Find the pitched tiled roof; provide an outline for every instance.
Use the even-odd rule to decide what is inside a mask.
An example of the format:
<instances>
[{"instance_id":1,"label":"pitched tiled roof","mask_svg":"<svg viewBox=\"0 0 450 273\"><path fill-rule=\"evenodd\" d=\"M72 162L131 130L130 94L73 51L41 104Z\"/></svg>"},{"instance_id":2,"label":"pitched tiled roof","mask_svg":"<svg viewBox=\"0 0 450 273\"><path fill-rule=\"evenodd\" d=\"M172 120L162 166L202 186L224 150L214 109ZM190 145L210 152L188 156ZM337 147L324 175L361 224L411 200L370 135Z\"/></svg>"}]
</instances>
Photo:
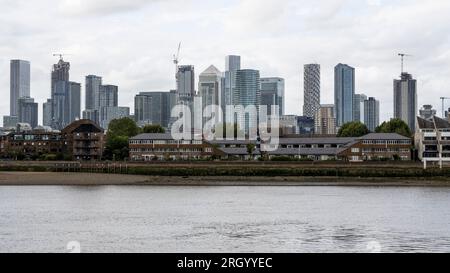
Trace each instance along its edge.
<instances>
[{"instance_id":1,"label":"pitched tiled roof","mask_svg":"<svg viewBox=\"0 0 450 273\"><path fill-rule=\"evenodd\" d=\"M410 140L410 138L406 137L396 133L371 133L360 138L358 139L365 140Z\"/></svg>"}]
</instances>

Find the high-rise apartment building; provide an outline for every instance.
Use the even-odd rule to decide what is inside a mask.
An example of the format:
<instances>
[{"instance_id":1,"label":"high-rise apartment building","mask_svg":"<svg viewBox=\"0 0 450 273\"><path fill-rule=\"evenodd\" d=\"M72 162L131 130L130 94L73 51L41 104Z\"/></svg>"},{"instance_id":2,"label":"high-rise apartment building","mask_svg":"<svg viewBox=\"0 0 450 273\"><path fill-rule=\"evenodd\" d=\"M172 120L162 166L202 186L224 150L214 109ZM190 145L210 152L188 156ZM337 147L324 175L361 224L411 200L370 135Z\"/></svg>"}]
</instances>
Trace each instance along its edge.
<instances>
[{"instance_id":1,"label":"high-rise apartment building","mask_svg":"<svg viewBox=\"0 0 450 273\"><path fill-rule=\"evenodd\" d=\"M337 127L341 127L344 123L352 122L354 117L353 114L353 109L355 89L355 69L352 67L345 64L338 64L335 68L335 107Z\"/></svg>"},{"instance_id":2,"label":"high-rise apartment building","mask_svg":"<svg viewBox=\"0 0 450 273\"><path fill-rule=\"evenodd\" d=\"M100 108L100 89L102 85L102 78L98 76L94 75L87 75L85 81L85 109L88 110L99 110Z\"/></svg>"},{"instance_id":3,"label":"high-rise apartment building","mask_svg":"<svg viewBox=\"0 0 450 273\"><path fill-rule=\"evenodd\" d=\"M103 106L105 107L101 107L100 116L101 117L100 124L101 127L107 130L111 121L117 119L125 118L130 116L130 109L129 107L109 106Z\"/></svg>"},{"instance_id":4,"label":"high-rise apartment building","mask_svg":"<svg viewBox=\"0 0 450 273\"><path fill-rule=\"evenodd\" d=\"M335 135L336 133L336 129L335 106L331 104L327 104L325 105L321 105L321 107L315 116L315 134L320 135Z\"/></svg>"},{"instance_id":5,"label":"high-rise apartment building","mask_svg":"<svg viewBox=\"0 0 450 273\"><path fill-rule=\"evenodd\" d=\"M379 101L372 97L370 97L364 101L364 123L371 132L375 132L376 128L380 125L380 105Z\"/></svg>"},{"instance_id":6,"label":"high-rise apartment building","mask_svg":"<svg viewBox=\"0 0 450 273\"><path fill-rule=\"evenodd\" d=\"M52 126L52 101L51 99L47 99L47 101L43 103L43 123L41 123L45 126Z\"/></svg>"},{"instance_id":7,"label":"high-rise apartment building","mask_svg":"<svg viewBox=\"0 0 450 273\"><path fill-rule=\"evenodd\" d=\"M365 106L364 102L367 100L367 96L363 94L356 94L354 95L353 106L353 121L358 121L364 124L365 118L364 113L365 115L365 110L364 106Z\"/></svg>"},{"instance_id":8,"label":"high-rise apartment building","mask_svg":"<svg viewBox=\"0 0 450 273\"><path fill-rule=\"evenodd\" d=\"M61 130L72 122L81 117L80 113L81 107L81 86L79 83L64 81L60 81L55 83L54 88L54 92L52 102L52 128L54 129Z\"/></svg>"},{"instance_id":9,"label":"high-rise apartment building","mask_svg":"<svg viewBox=\"0 0 450 273\"><path fill-rule=\"evenodd\" d=\"M45 124L49 122L46 116L45 117L46 113L51 112L51 118L50 125L53 129L57 129L61 130L63 125L69 120L69 111L66 106L67 106L69 102L67 97L71 97L70 91L72 85L69 83L70 77L69 70L70 72L70 63L64 61L61 57L59 62L53 65L51 75L51 98L47 102L45 111L43 116L46 120L44 122L44 125L49 126ZM77 89L75 85L73 85L74 93L77 93Z\"/></svg>"},{"instance_id":10,"label":"high-rise apartment building","mask_svg":"<svg viewBox=\"0 0 450 273\"><path fill-rule=\"evenodd\" d=\"M19 123L29 123L32 128L36 128L38 124L38 103L35 103L33 98L27 97L21 97L20 99L19 97L18 108L18 119Z\"/></svg>"},{"instance_id":11,"label":"high-rise apartment building","mask_svg":"<svg viewBox=\"0 0 450 273\"><path fill-rule=\"evenodd\" d=\"M411 74L406 73L402 73L401 78L394 80L394 117L402 120L406 123L414 133L416 126L416 119L418 110L417 97L417 81L413 78Z\"/></svg>"},{"instance_id":12,"label":"high-rise apartment building","mask_svg":"<svg viewBox=\"0 0 450 273\"><path fill-rule=\"evenodd\" d=\"M171 111L174 104L176 93L172 91L173 92L142 92L135 96L135 121L141 126L149 124L160 125L166 128L168 127L171 119Z\"/></svg>"},{"instance_id":13,"label":"high-rise apartment building","mask_svg":"<svg viewBox=\"0 0 450 273\"><path fill-rule=\"evenodd\" d=\"M3 116L3 128L8 129L16 128L16 125L19 123L18 118L17 116Z\"/></svg>"},{"instance_id":14,"label":"high-rise apartment building","mask_svg":"<svg viewBox=\"0 0 450 273\"><path fill-rule=\"evenodd\" d=\"M304 98L303 115L307 117L314 118L317 112L320 108L321 88L321 83L320 64L308 64L304 66Z\"/></svg>"},{"instance_id":15,"label":"high-rise apartment building","mask_svg":"<svg viewBox=\"0 0 450 273\"><path fill-rule=\"evenodd\" d=\"M18 116L18 102L21 97L30 97L30 62L22 60L11 60L10 65L10 116Z\"/></svg>"},{"instance_id":16,"label":"high-rise apartment building","mask_svg":"<svg viewBox=\"0 0 450 273\"><path fill-rule=\"evenodd\" d=\"M99 108L106 107L114 107L118 106L118 86L110 85L102 85L100 86L99 99Z\"/></svg>"},{"instance_id":17,"label":"high-rise apartment building","mask_svg":"<svg viewBox=\"0 0 450 273\"><path fill-rule=\"evenodd\" d=\"M188 105L192 105L194 98L196 94L195 89L195 75L194 66L190 65L184 65L178 67L177 80L177 85L178 99L179 103Z\"/></svg>"},{"instance_id":18,"label":"high-rise apartment building","mask_svg":"<svg viewBox=\"0 0 450 273\"><path fill-rule=\"evenodd\" d=\"M284 116L285 110L285 83L284 79L276 77L269 78L261 78L261 106L267 106L267 115L272 115L272 106L278 106L279 111L277 112L278 116Z\"/></svg>"}]
</instances>

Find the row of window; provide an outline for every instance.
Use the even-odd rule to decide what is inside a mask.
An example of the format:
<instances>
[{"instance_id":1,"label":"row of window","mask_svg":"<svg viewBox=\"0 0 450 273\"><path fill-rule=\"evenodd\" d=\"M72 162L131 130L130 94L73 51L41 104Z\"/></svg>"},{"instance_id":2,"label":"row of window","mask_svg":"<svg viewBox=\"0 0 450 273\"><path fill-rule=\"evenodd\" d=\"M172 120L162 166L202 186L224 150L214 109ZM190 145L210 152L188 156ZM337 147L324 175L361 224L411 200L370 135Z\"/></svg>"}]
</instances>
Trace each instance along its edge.
<instances>
[{"instance_id":1,"label":"row of window","mask_svg":"<svg viewBox=\"0 0 450 273\"><path fill-rule=\"evenodd\" d=\"M199 153L203 152L207 153L211 153L213 152L213 148L203 148L205 149L197 148L184 148L180 149L168 148L157 148L153 149L137 148L133 148L129 150L131 151L129 152L143 153L148 152L167 153L191 153L195 152Z\"/></svg>"},{"instance_id":2,"label":"row of window","mask_svg":"<svg viewBox=\"0 0 450 273\"><path fill-rule=\"evenodd\" d=\"M386 149L380 148L375 148L371 149L363 149L363 153L409 153L410 151L409 149L393 148L384 148Z\"/></svg>"},{"instance_id":3,"label":"row of window","mask_svg":"<svg viewBox=\"0 0 450 273\"><path fill-rule=\"evenodd\" d=\"M408 140L363 140L363 144L370 145L410 145L412 141Z\"/></svg>"},{"instance_id":4,"label":"row of window","mask_svg":"<svg viewBox=\"0 0 450 273\"><path fill-rule=\"evenodd\" d=\"M187 140L180 141L174 140L130 140L129 144L135 144L150 145L154 144L155 145L163 145L170 144L179 145L177 144L184 145L192 145L190 144L197 145L201 145L204 143L200 140L191 140L193 141Z\"/></svg>"},{"instance_id":5,"label":"row of window","mask_svg":"<svg viewBox=\"0 0 450 273\"><path fill-rule=\"evenodd\" d=\"M60 140L61 138L61 136L45 135L14 135L13 139L17 141L23 140L27 141L38 140L48 141L49 140Z\"/></svg>"}]
</instances>

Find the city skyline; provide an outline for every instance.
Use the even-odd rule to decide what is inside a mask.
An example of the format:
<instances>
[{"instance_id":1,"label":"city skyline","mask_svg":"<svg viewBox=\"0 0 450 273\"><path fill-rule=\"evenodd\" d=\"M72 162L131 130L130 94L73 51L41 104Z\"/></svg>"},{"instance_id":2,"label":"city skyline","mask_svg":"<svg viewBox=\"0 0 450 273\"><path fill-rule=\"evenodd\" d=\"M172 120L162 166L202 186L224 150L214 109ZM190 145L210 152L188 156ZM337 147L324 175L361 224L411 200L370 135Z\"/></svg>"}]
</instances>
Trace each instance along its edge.
<instances>
[{"instance_id":1,"label":"city skyline","mask_svg":"<svg viewBox=\"0 0 450 273\"><path fill-rule=\"evenodd\" d=\"M402 5L403 1L319 1L315 4L292 1L269 1L264 7L251 5L255 1L245 0L238 3L234 1L209 3L190 1L191 6L185 5L191 15L186 18L180 15L178 19L165 18L159 24L156 17L149 21L144 20L143 14L152 15L159 10L167 10L180 2L167 0L162 3L147 1L143 3L119 1L110 4L106 10L96 3L74 6L72 1L43 1L39 3L45 16L33 16L34 4L28 6L19 1L2 4L5 26L0 31L3 46L0 50L0 67L3 72L0 76L0 88L6 93L9 87L8 64L11 59L23 59L31 61L32 70L31 93L40 105L47 100L49 87L49 69L56 60L51 53L70 53L64 58L72 63L71 80L82 83L84 97L84 77L89 74L102 75L105 81L117 84L121 89L119 101L125 106L133 107L134 95L141 91L175 89L172 57L180 40L182 43L180 64L194 64L197 71L203 71L212 64L224 72L223 57L234 53L243 57L244 67L261 70L261 77L283 77L286 82L286 114L302 115L303 91L302 67L307 63L320 63L322 68L322 103L333 103L333 66L340 62L347 63L356 68L356 92L363 90L366 95L376 97L381 103L381 121L393 117L392 80L400 76L400 61L396 53L405 52L415 55L406 60L406 70L418 79L419 105L430 104L439 109L439 97L445 94L445 87L448 83L450 56L446 49L447 42L443 35L449 27L445 16L450 9L449 3L421 3L417 1L409 2L407 6ZM201 43L199 38L212 31L208 25L216 22L221 37L209 44ZM405 33L419 33L425 28L429 29L427 39L421 39ZM49 23L58 19L66 26L65 33ZM9 104L5 101L0 102L2 116L8 114ZM427 24L415 23L417 15L431 19ZM351 18L344 11L351 8L362 11ZM15 13L18 8L27 20L19 21ZM351 31L353 37L335 37L340 33ZM261 18L263 14L271 14L270 23ZM309 22L320 19L324 21L313 26ZM290 25L290 16L300 21ZM180 27L185 21L192 28ZM99 31L103 27L112 31ZM231 24L228 17L236 19ZM39 119L43 120L40 107ZM125 35L127 39L116 39ZM281 31L288 26L289 31ZM192 36L193 31L200 33Z\"/></svg>"}]
</instances>

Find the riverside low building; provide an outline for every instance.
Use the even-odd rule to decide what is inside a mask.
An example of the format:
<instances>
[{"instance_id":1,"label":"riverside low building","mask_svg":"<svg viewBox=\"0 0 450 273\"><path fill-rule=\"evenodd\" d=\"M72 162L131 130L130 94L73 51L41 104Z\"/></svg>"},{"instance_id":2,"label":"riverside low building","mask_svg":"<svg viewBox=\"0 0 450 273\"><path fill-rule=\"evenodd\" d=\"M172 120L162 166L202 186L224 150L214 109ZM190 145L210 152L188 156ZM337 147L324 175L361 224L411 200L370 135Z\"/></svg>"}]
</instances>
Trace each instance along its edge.
<instances>
[{"instance_id":1,"label":"riverside low building","mask_svg":"<svg viewBox=\"0 0 450 273\"><path fill-rule=\"evenodd\" d=\"M90 120L79 120L72 123L60 132L38 127L36 130L28 131L12 132L6 135L0 136L0 156L4 158L16 158L19 156L28 159L38 158L41 156L62 154L66 157L75 160L100 160L103 154L105 137L103 129Z\"/></svg>"},{"instance_id":2,"label":"riverside low building","mask_svg":"<svg viewBox=\"0 0 450 273\"><path fill-rule=\"evenodd\" d=\"M15 158L19 156L26 158L34 158L48 154L57 154L62 153L62 148L63 142L61 139L61 135L59 132L47 131L39 129L27 132L13 132L0 137L0 153L2 157L8 157Z\"/></svg>"},{"instance_id":3,"label":"riverside low building","mask_svg":"<svg viewBox=\"0 0 450 273\"><path fill-rule=\"evenodd\" d=\"M417 127L415 137L415 145L418 152L419 159L424 163L424 168L427 168L427 163L439 163L439 165L442 169L444 163L450 162L450 122L447 120L434 116L428 120L417 116Z\"/></svg>"},{"instance_id":4,"label":"riverside low building","mask_svg":"<svg viewBox=\"0 0 450 273\"><path fill-rule=\"evenodd\" d=\"M140 134L140 135L130 138L129 143L130 159L134 161L174 160L181 160L198 159L211 158L215 155L220 153L220 151L215 151L214 146L200 140L174 140L170 134Z\"/></svg>"},{"instance_id":5,"label":"riverside low building","mask_svg":"<svg viewBox=\"0 0 450 273\"><path fill-rule=\"evenodd\" d=\"M63 145L64 153L68 154L75 160L101 160L104 151L105 143L105 139L104 130L94 122L89 120L84 119L82 120L78 120L72 123L62 130L61 132L64 143Z\"/></svg>"},{"instance_id":6,"label":"riverside low building","mask_svg":"<svg viewBox=\"0 0 450 273\"><path fill-rule=\"evenodd\" d=\"M288 157L294 159L302 159L318 161L337 160L356 162L375 160L411 160L412 139L395 134L371 134L358 138L321 137L307 138L302 137L294 138L280 138L277 150L265 153L260 151L257 141L239 140L217 140L213 141L187 140L177 141L172 138L170 134L143 134L130 139L130 159L134 161L169 160L181 160L213 158L218 159L254 160L264 156L270 159L281 157Z\"/></svg>"}]
</instances>

